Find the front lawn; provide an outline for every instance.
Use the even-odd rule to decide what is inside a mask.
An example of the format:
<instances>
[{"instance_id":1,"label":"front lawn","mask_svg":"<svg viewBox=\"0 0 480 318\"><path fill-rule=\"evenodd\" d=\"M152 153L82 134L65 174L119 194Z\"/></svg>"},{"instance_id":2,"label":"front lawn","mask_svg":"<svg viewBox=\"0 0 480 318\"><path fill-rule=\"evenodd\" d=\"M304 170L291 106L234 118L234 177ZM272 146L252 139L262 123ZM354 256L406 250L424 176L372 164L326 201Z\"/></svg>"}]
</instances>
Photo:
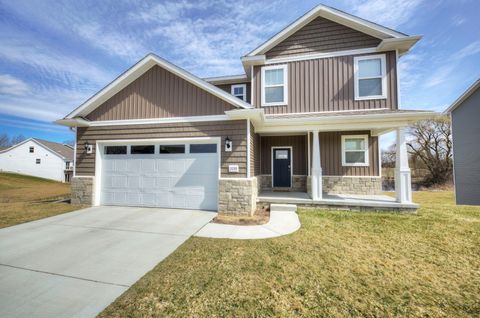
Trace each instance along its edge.
<instances>
[{"instance_id":1,"label":"front lawn","mask_svg":"<svg viewBox=\"0 0 480 318\"><path fill-rule=\"evenodd\" d=\"M70 184L66 183L62 183L45 179L10 173L0 173L0 228L6 227L47 217L79 209L81 206L64 203L54 203L53 201L61 199L70 196Z\"/></svg>"},{"instance_id":2,"label":"front lawn","mask_svg":"<svg viewBox=\"0 0 480 318\"><path fill-rule=\"evenodd\" d=\"M197 317L285 317L300 316L315 317L413 317L480 317L480 207L454 206L452 192L422 192L414 194L414 201L423 204L417 215L382 214L317 210L299 210L302 228L292 235L268 240L244 241L192 238L129 289L102 313L102 317L150 316Z\"/></svg>"}]
</instances>

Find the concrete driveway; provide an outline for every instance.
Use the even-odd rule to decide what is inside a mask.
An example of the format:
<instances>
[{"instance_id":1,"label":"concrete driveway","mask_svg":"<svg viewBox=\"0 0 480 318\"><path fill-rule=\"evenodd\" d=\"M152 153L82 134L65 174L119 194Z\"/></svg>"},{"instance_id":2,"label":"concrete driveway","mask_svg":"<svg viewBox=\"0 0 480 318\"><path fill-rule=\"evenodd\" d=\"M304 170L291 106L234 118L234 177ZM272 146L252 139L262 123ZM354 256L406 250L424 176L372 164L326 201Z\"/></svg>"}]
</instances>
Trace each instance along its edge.
<instances>
[{"instance_id":1,"label":"concrete driveway","mask_svg":"<svg viewBox=\"0 0 480 318\"><path fill-rule=\"evenodd\" d=\"M139 279L212 219L217 213L201 211L160 209L154 208L107 207L94 207L0 230L0 317L94 317Z\"/></svg>"}]
</instances>

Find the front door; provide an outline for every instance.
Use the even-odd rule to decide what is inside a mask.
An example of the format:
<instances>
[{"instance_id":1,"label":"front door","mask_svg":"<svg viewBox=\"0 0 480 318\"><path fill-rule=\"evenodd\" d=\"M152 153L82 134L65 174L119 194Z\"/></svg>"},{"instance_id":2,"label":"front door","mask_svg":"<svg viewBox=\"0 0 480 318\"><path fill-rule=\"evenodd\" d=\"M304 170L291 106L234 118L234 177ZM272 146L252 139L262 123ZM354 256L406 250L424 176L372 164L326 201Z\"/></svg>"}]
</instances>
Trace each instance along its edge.
<instances>
[{"instance_id":1,"label":"front door","mask_svg":"<svg viewBox=\"0 0 480 318\"><path fill-rule=\"evenodd\" d=\"M273 168L272 166L273 174L273 187L283 187L287 188L291 187L291 148L273 148L273 158L272 162Z\"/></svg>"}]
</instances>

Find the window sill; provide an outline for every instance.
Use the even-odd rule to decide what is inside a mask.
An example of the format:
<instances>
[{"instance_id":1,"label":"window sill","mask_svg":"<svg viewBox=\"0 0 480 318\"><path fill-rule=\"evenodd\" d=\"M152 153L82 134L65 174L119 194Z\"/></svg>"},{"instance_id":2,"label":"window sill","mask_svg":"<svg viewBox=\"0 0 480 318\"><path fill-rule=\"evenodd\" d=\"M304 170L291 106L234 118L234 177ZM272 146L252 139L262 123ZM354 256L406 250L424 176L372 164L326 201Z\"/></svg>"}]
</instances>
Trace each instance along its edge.
<instances>
[{"instance_id":1,"label":"window sill","mask_svg":"<svg viewBox=\"0 0 480 318\"><path fill-rule=\"evenodd\" d=\"M347 167L368 167L369 165L370 164L360 163L356 163L350 164L346 163L342 163L342 166Z\"/></svg>"},{"instance_id":2,"label":"window sill","mask_svg":"<svg viewBox=\"0 0 480 318\"><path fill-rule=\"evenodd\" d=\"M263 104L260 106L264 107L277 106L288 106L288 104L286 103L282 102L280 103L273 103Z\"/></svg>"},{"instance_id":3,"label":"window sill","mask_svg":"<svg viewBox=\"0 0 480 318\"><path fill-rule=\"evenodd\" d=\"M387 99L387 96L368 96L364 97L355 97L354 101L374 100Z\"/></svg>"}]
</instances>

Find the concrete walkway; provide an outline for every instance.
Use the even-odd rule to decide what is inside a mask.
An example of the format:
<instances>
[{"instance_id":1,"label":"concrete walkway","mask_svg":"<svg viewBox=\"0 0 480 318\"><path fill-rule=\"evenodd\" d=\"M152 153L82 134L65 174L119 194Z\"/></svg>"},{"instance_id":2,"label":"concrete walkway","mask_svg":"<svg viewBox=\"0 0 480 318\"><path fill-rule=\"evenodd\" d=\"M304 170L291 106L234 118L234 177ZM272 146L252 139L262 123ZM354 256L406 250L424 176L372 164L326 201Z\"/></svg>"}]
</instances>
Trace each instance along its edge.
<instances>
[{"instance_id":1,"label":"concrete walkway","mask_svg":"<svg viewBox=\"0 0 480 318\"><path fill-rule=\"evenodd\" d=\"M270 211L270 219L268 223L263 225L231 225L225 224L209 223L194 235L198 237L231 239L261 239L272 238L290 234L298 230L301 225L298 216L295 212L287 211Z\"/></svg>"},{"instance_id":2,"label":"concrete walkway","mask_svg":"<svg viewBox=\"0 0 480 318\"><path fill-rule=\"evenodd\" d=\"M149 208L115 207L94 207L2 229L0 231L0 317L94 317L138 280L212 219L217 214L213 212Z\"/></svg>"}]
</instances>

